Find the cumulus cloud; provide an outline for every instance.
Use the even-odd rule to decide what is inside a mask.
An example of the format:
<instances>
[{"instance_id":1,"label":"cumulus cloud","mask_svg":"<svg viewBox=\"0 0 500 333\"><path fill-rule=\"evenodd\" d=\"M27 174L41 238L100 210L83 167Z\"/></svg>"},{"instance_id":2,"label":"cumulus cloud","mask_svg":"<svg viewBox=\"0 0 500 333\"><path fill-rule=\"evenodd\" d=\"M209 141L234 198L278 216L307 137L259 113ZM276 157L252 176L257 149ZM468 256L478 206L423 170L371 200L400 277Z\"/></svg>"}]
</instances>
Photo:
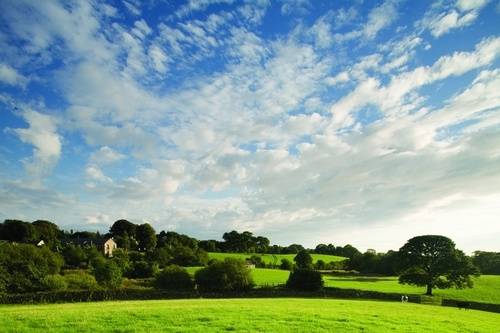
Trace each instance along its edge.
<instances>
[{"instance_id":1,"label":"cumulus cloud","mask_svg":"<svg viewBox=\"0 0 500 333\"><path fill-rule=\"evenodd\" d=\"M29 80L15 69L6 64L0 63L0 82L2 82L6 84L16 86L25 87Z\"/></svg>"},{"instance_id":2,"label":"cumulus cloud","mask_svg":"<svg viewBox=\"0 0 500 333\"><path fill-rule=\"evenodd\" d=\"M60 156L62 143L60 137L57 132L56 120L51 116L32 110L26 110L22 112L22 116L28 124L29 128L17 128L12 130L19 138L23 142L33 146L33 154L25 163L26 168L31 177L38 181L55 166Z\"/></svg>"}]
</instances>

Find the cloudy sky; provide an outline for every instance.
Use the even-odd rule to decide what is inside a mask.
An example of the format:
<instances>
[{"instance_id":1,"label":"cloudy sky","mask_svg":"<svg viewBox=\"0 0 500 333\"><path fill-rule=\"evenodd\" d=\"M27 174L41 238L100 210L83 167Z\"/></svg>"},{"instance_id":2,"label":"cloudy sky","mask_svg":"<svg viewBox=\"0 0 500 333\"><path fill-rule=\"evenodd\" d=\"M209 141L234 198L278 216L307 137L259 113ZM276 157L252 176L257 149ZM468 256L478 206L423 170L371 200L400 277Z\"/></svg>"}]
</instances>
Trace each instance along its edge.
<instances>
[{"instance_id":1,"label":"cloudy sky","mask_svg":"<svg viewBox=\"0 0 500 333\"><path fill-rule=\"evenodd\" d=\"M0 218L49 219L66 228L106 231L117 218L150 223L158 230L173 230L201 238L220 238L223 232L235 229L268 236L273 243L315 245L322 242L382 250L397 249L412 235L443 234L452 238L463 250L500 250L500 4L498 0L418 1L197 0L181 1L68 1L2 0L0 4Z\"/></svg>"}]
</instances>

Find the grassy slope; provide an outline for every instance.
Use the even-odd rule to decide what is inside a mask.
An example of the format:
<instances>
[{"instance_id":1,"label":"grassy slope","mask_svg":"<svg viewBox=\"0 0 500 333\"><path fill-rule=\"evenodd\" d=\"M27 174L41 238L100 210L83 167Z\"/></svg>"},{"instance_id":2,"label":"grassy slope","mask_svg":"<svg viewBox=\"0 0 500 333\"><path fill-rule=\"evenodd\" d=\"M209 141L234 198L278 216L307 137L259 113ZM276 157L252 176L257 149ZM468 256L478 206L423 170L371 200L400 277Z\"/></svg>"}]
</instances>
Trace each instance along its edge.
<instances>
[{"instance_id":1,"label":"grassy slope","mask_svg":"<svg viewBox=\"0 0 500 333\"><path fill-rule=\"evenodd\" d=\"M257 255L261 256L263 261L267 264L272 263L279 265L282 259L287 259L293 262L293 258L295 257L295 254L275 254L277 255L269 254L256 254L234 253L223 253L209 252L209 258L221 260L228 257L231 258L235 258L244 260L252 255ZM327 263L332 262L336 262L345 260L347 258L336 256L330 255L316 254L312 254L313 262L315 262L318 260L322 260Z\"/></svg>"},{"instance_id":2,"label":"grassy slope","mask_svg":"<svg viewBox=\"0 0 500 333\"><path fill-rule=\"evenodd\" d=\"M325 286L350 289L369 290L384 292L404 293L413 294L423 294L426 288L399 284L396 277L366 277L352 276L348 277L324 276ZM500 276L496 275L485 275L474 279L474 288L470 289L448 289L442 290L436 289L433 294L453 299L462 299L466 300L490 303L500 303ZM253 269L252 273L254 281L257 285L271 285L284 284L288 278L289 273L288 271L273 269ZM187 270L192 274L201 267L191 267Z\"/></svg>"},{"instance_id":3,"label":"grassy slope","mask_svg":"<svg viewBox=\"0 0 500 333\"><path fill-rule=\"evenodd\" d=\"M132 301L16 306L0 306L1 332L105 332L152 332L165 331L188 332L253 331L278 332L313 332L325 331L358 332L362 330L366 332L495 332L500 326L500 316L496 314L471 310L467 311L454 308L385 302L337 300L333 299L198 299L194 300Z\"/></svg>"},{"instance_id":4,"label":"grassy slope","mask_svg":"<svg viewBox=\"0 0 500 333\"><path fill-rule=\"evenodd\" d=\"M426 288L399 284L396 277L383 277L379 278L363 277L338 277L324 276L325 285L334 287L359 289L364 290L372 290L386 292L408 293L415 294L423 294ZM446 289L442 290L438 289L434 290L434 295L438 295L443 297L455 299L464 299L474 301L490 303L500 303L500 276L496 275L485 275L474 279L474 288L470 289Z\"/></svg>"}]
</instances>

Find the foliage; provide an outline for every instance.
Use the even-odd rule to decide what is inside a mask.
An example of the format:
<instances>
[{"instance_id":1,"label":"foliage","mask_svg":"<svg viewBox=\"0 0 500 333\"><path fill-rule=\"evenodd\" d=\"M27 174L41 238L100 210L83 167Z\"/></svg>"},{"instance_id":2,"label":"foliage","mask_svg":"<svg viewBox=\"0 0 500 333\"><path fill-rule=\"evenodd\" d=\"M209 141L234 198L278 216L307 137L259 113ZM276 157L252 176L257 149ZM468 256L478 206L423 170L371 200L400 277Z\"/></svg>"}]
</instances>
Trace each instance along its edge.
<instances>
[{"instance_id":1,"label":"foliage","mask_svg":"<svg viewBox=\"0 0 500 333\"><path fill-rule=\"evenodd\" d=\"M98 290L99 286L94 276L89 274L84 271L72 270L72 271L63 275L64 279L67 284L67 289L72 290Z\"/></svg>"},{"instance_id":2,"label":"foliage","mask_svg":"<svg viewBox=\"0 0 500 333\"><path fill-rule=\"evenodd\" d=\"M68 285L64 277L58 274L52 274L45 276L42 280L43 290L50 291L64 290L67 289Z\"/></svg>"},{"instance_id":3,"label":"foliage","mask_svg":"<svg viewBox=\"0 0 500 333\"><path fill-rule=\"evenodd\" d=\"M297 269L291 272L286 284L287 288L298 290L313 291L321 289L323 286L323 282L321 274L319 272L309 269Z\"/></svg>"},{"instance_id":4,"label":"foliage","mask_svg":"<svg viewBox=\"0 0 500 333\"><path fill-rule=\"evenodd\" d=\"M493 274L500 275L500 252L495 252L475 251L472 259L475 266L477 266L482 274Z\"/></svg>"},{"instance_id":5,"label":"foliage","mask_svg":"<svg viewBox=\"0 0 500 333\"><path fill-rule=\"evenodd\" d=\"M126 272L126 276L130 278L146 278L153 277L158 271L158 264L150 262L143 260L139 260L141 261L136 261L131 263L129 268Z\"/></svg>"},{"instance_id":6,"label":"foliage","mask_svg":"<svg viewBox=\"0 0 500 333\"><path fill-rule=\"evenodd\" d=\"M311 269L312 267L312 263L313 261L311 256L307 251L303 250L300 250L294 258L295 263L298 269Z\"/></svg>"},{"instance_id":7,"label":"foliage","mask_svg":"<svg viewBox=\"0 0 500 333\"><path fill-rule=\"evenodd\" d=\"M71 245L71 244L63 248L62 253L64 260L65 264L68 266L76 267L80 267L81 265L86 263L87 259L87 257L85 251L79 246Z\"/></svg>"},{"instance_id":8,"label":"foliage","mask_svg":"<svg viewBox=\"0 0 500 333\"><path fill-rule=\"evenodd\" d=\"M157 240L156 233L152 226L148 223L143 223L145 224L138 225L136 229L136 239L138 243L138 249L144 251L149 251L153 250L156 246Z\"/></svg>"},{"instance_id":9,"label":"foliage","mask_svg":"<svg viewBox=\"0 0 500 333\"><path fill-rule=\"evenodd\" d=\"M233 231L224 233L223 236L224 242L223 246L226 251L231 252L244 252L251 253L255 252L259 253L263 253L267 252L270 242L266 237L258 236L253 236L252 232L246 231L239 233L233 230Z\"/></svg>"},{"instance_id":10,"label":"foliage","mask_svg":"<svg viewBox=\"0 0 500 333\"><path fill-rule=\"evenodd\" d=\"M280 269L285 270L292 270L293 268L293 263L289 260L285 258L284 258L282 259L281 260Z\"/></svg>"},{"instance_id":11,"label":"foliage","mask_svg":"<svg viewBox=\"0 0 500 333\"><path fill-rule=\"evenodd\" d=\"M31 223L18 220L5 220L3 224L0 225L0 239L23 243L35 241L37 240L37 235L35 227Z\"/></svg>"},{"instance_id":12,"label":"foliage","mask_svg":"<svg viewBox=\"0 0 500 333\"><path fill-rule=\"evenodd\" d=\"M18 244L0 243L0 272L2 272L2 278L5 289L9 292L25 292L43 290L44 288L43 280L48 274L58 274L63 263L61 256L51 251L46 247L39 248L33 245L25 244Z\"/></svg>"},{"instance_id":13,"label":"foliage","mask_svg":"<svg viewBox=\"0 0 500 333\"><path fill-rule=\"evenodd\" d=\"M194 282L188 272L183 268L176 265L172 265L167 267L162 271L156 274L154 284L156 288L161 289L183 290L188 289L194 289Z\"/></svg>"},{"instance_id":14,"label":"foliage","mask_svg":"<svg viewBox=\"0 0 500 333\"><path fill-rule=\"evenodd\" d=\"M158 247L167 247L168 249L172 249L181 246L187 247L196 250L198 247L198 240L190 237L186 235L177 233L172 231L164 232L166 231L161 231L157 238L158 240Z\"/></svg>"},{"instance_id":15,"label":"foliage","mask_svg":"<svg viewBox=\"0 0 500 333\"><path fill-rule=\"evenodd\" d=\"M254 285L250 270L246 266L244 261L235 259L226 258L224 261L212 263L212 264L195 272L195 280L197 285L200 290L217 290L221 291L228 290L242 291L251 289Z\"/></svg>"},{"instance_id":16,"label":"foliage","mask_svg":"<svg viewBox=\"0 0 500 333\"><path fill-rule=\"evenodd\" d=\"M98 284L106 288L112 289L117 288L121 285L123 272L116 262L108 259L99 258L92 262L92 272Z\"/></svg>"},{"instance_id":17,"label":"foliage","mask_svg":"<svg viewBox=\"0 0 500 333\"><path fill-rule=\"evenodd\" d=\"M50 247L54 249L59 240L61 233L58 226L50 221L42 220L35 220L32 224L35 229L36 236L38 240L42 240Z\"/></svg>"},{"instance_id":18,"label":"foliage","mask_svg":"<svg viewBox=\"0 0 500 333\"><path fill-rule=\"evenodd\" d=\"M126 220L122 219L114 222L110 229L110 233L115 237L127 237L135 238L136 234L136 230L137 226L131 222L130 222Z\"/></svg>"},{"instance_id":19,"label":"foliage","mask_svg":"<svg viewBox=\"0 0 500 333\"><path fill-rule=\"evenodd\" d=\"M447 237L435 235L429 235L425 236L418 236L411 239L399 250L403 272L400 276L399 282L404 283L427 287L426 295L432 295L432 288L449 288L453 286L459 288L472 287L471 275L477 274L477 270L463 252L455 248L453 241Z\"/></svg>"},{"instance_id":20,"label":"foliage","mask_svg":"<svg viewBox=\"0 0 500 333\"><path fill-rule=\"evenodd\" d=\"M178 246L172 250L172 258L170 262L173 264L181 266L196 266L205 265L208 261L208 255L203 249L194 250L188 247L184 246Z\"/></svg>"},{"instance_id":21,"label":"foliage","mask_svg":"<svg viewBox=\"0 0 500 333\"><path fill-rule=\"evenodd\" d=\"M150 259L158 264L160 268L162 268L168 266L172 259L172 254L170 250L168 248L164 247L157 247L150 255Z\"/></svg>"}]
</instances>

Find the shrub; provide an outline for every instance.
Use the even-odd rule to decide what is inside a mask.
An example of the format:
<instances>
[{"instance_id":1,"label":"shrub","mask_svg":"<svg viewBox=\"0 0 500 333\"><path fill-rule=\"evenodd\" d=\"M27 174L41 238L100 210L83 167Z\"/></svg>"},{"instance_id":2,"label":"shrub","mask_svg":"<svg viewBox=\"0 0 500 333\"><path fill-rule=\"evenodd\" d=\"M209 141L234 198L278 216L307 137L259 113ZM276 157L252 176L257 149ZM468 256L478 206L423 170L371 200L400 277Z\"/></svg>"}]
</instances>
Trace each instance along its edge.
<instances>
[{"instance_id":1,"label":"shrub","mask_svg":"<svg viewBox=\"0 0 500 333\"><path fill-rule=\"evenodd\" d=\"M63 276L67 284L67 288L70 290L95 290L99 289L99 287L95 277L85 272L79 271L68 273Z\"/></svg>"},{"instance_id":2,"label":"shrub","mask_svg":"<svg viewBox=\"0 0 500 333\"><path fill-rule=\"evenodd\" d=\"M283 259L281 259L280 269L285 270L291 270L293 269L293 265L291 261L285 258Z\"/></svg>"},{"instance_id":3,"label":"shrub","mask_svg":"<svg viewBox=\"0 0 500 333\"><path fill-rule=\"evenodd\" d=\"M43 290L50 291L54 291L63 290L67 289L68 285L64 277L58 274L54 274L52 275L48 275L44 277L42 281L43 289Z\"/></svg>"},{"instance_id":4,"label":"shrub","mask_svg":"<svg viewBox=\"0 0 500 333\"><path fill-rule=\"evenodd\" d=\"M311 269L312 267L312 263L313 261L311 255L305 250L300 250L294 258L294 260L296 264L299 269Z\"/></svg>"},{"instance_id":5,"label":"shrub","mask_svg":"<svg viewBox=\"0 0 500 333\"><path fill-rule=\"evenodd\" d=\"M205 251L200 249L196 250L196 251L186 246L178 246L173 249L172 253L173 257L170 263L182 266L196 266L205 265L208 261L208 255Z\"/></svg>"},{"instance_id":6,"label":"shrub","mask_svg":"<svg viewBox=\"0 0 500 333\"><path fill-rule=\"evenodd\" d=\"M38 248L35 246L27 244L18 244L0 243L0 266L2 269L1 276L2 274L0 285L4 285L4 289L8 292L13 293L19 293L44 290L44 286L42 282L46 275L59 273L61 267L63 263L61 256L53 252L46 247Z\"/></svg>"},{"instance_id":7,"label":"shrub","mask_svg":"<svg viewBox=\"0 0 500 333\"><path fill-rule=\"evenodd\" d=\"M197 285L200 290L217 291L225 291L229 290L236 291L242 291L251 289L254 285L250 271L242 260L227 258L223 261L215 262L208 266L200 270L195 273L195 280Z\"/></svg>"},{"instance_id":8,"label":"shrub","mask_svg":"<svg viewBox=\"0 0 500 333\"><path fill-rule=\"evenodd\" d=\"M322 275L317 271L305 269L298 269L291 272L286 284L287 288L297 290L311 291L315 291L321 289L323 285Z\"/></svg>"},{"instance_id":9,"label":"shrub","mask_svg":"<svg viewBox=\"0 0 500 333\"><path fill-rule=\"evenodd\" d=\"M123 272L116 262L110 260L100 259L96 260L92 263L93 269L93 273L98 284L106 288L110 288L112 289L117 288L121 285Z\"/></svg>"},{"instance_id":10,"label":"shrub","mask_svg":"<svg viewBox=\"0 0 500 333\"><path fill-rule=\"evenodd\" d=\"M154 286L159 289L182 290L194 289L194 283L191 277L187 271L183 268L175 265L172 265L167 267L162 271L157 274L154 281Z\"/></svg>"},{"instance_id":11,"label":"shrub","mask_svg":"<svg viewBox=\"0 0 500 333\"><path fill-rule=\"evenodd\" d=\"M142 261L138 261L131 264L129 269L126 274L128 278L146 278L153 277L158 271L158 264L154 263L146 262L148 261L140 260Z\"/></svg>"},{"instance_id":12,"label":"shrub","mask_svg":"<svg viewBox=\"0 0 500 333\"><path fill-rule=\"evenodd\" d=\"M65 264L68 266L76 267L80 267L81 265L86 263L87 259L86 253L85 252L81 247L73 245L69 245L64 249L62 253L64 258Z\"/></svg>"}]
</instances>

